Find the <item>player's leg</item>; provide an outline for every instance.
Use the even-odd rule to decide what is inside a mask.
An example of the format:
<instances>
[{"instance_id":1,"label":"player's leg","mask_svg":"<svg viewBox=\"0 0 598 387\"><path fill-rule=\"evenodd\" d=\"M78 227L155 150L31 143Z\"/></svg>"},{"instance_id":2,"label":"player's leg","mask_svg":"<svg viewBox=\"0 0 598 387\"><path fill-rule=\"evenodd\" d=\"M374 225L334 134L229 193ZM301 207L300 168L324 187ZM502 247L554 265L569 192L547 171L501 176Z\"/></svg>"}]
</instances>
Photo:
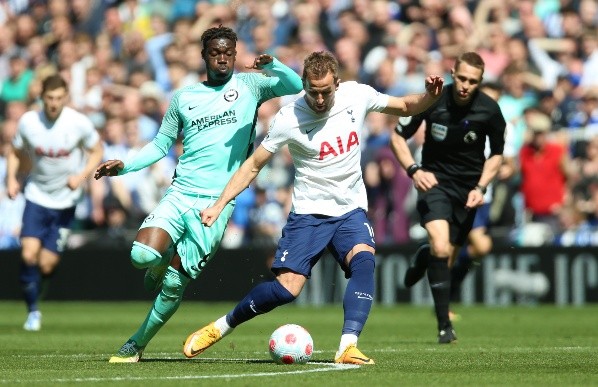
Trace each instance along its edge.
<instances>
[{"instance_id":1,"label":"player's leg","mask_svg":"<svg viewBox=\"0 0 598 387\"><path fill-rule=\"evenodd\" d=\"M269 312L277 307L291 302L298 296L311 272L311 268L316 263L331 237L331 230L325 230L319 226L325 219L318 218L310 215L299 215L291 213L283 230L283 236L279 242L272 267L273 272L277 275L275 280L259 284L250 291L229 313L188 336L182 352L188 357L197 356L230 332L239 325L261 314Z\"/></svg>"},{"instance_id":2,"label":"player's leg","mask_svg":"<svg viewBox=\"0 0 598 387\"><path fill-rule=\"evenodd\" d=\"M23 327L25 330L34 331L41 329L41 314L38 303L41 286L41 277L38 265L39 252L41 251L41 242L38 238L30 237L21 237L21 256L22 258L19 273L19 279L21 284L24 300L27 307L28 315Z\"/></svg>"},{"instance_id":3,"label":"player's leg","mask_svg":"<svg viewBox=\"0 0 598 387\"><path fill-rule=\"evenodd\" d=\"M451 322L449 318L450 288L450 280L449 259L453 256L455 249L449 241L449 225L446 220L438 219L426 223L425 227L428 233L428 237L430 242L431 256L427 272L429 284L434 302L439 334L439 342L444 343L447 332L453 333ZM449 342L456 341L452 338Z\"/></svg>"},{"instance_id":4,"label":"player's leg","mask_svg":"<svg viewBox=\"0 0 598 387\"><path fill-rule=\"evenodd\" d=\"M141 267L150 264L158 265L167 260L162 255L168 251L174 240L178 241L185 240L184 235L187 231L187 222L184 213L194 213L189 211L197 201L197 197L189 197L182 194L172 193L166 195L155 210L144 221L137 236L138 243L134 243L131 254L131 258L133 265ZM170 265L166 262L163 277L157 281L163 288L158 294L144 321L136 332L119 350L109 361L114 362L138 362L145 347L160 329L176 311L180 304L185 289L192 277L185 270L178 253L168 259ZM183 255L190 254L195 260L200 254L195 243L187 243ZM144 286L147 286L147 280L144 280Z\"/></svg>"},{"instance_id":5,"label":"player's leg","mask_svg":"<svg viewBox=\"0 0 598 387\"><path fill-rule=\"evenodd\" d=\"M410 267L406 270L404 278L404 285L406 288L410 288L422 279L426 273L429 264L430 258L430 245L428 241L420 245L412 258L410 263Z\"/></svg>"},{"instance_id":6,"label":"player's leg","mask_svg":"<svg viewBox=\"0 0 598 387\"><path fill-rule=\"evenodd\" d=\"M185 290L191 279L180 268L180 259L177 253L173 259L173 265L168 268L162 284L161 290L154 302L151 309L143 322L139 328L131 337L109 361L112 362L138 362L141 358L144 349L150 341L172 316L176 311L180 305ZM178 270L173 266L178 267Z\"/></svg>"},{"instance_id":7,"label":"player's leg","mask_svg":"<svg viewBox=\"0 0 598 387\"><path fill-rule=\"evenodd\" d=\"M24 265L21 272L21 280L24 285L25 295L29 311L28 318L24 325L25 330L39 330L41 326L41 313L36 305L46 291L49 281L55 270L60 260L60 254L66 245L69 228L75 215L75 207L63 209L49 209L27 201L24 217L22 234L23 258Z\"/></svg>"},{"instance_id":8,"label":"player's leg","mask_svg":"<svg viewBox=\"0 0 598 387\"><path fill-rule=\"evenodd\" d=\"M41 274L40 300L44 297L48 290L49 284L61 259L61 255L67 245L70 228L75 216L75 206L64 209L46 209L46 230L45 235L41 238L42 247L38 257L38 264Z\"/></svg>"},{"instance_id":9,"label":"player's leg","mask_svg":"<svg viewBox=\"0 0 598 387\"><path fill-rule=\"evenodd\" d=\"M267 313L276 308L294 301L306 282L306 277L302 275L288 271L283 272L285 273L280 273L275 280L262 283L253 288L235 307L232 311L188 336L184 345L183 352L188 358L195 357L233 331L235 327L259 315Z\"/></svg>"},{"instance_id":10,"label":"player's leg","mask_svg":"<svg viewBox=\"0 0 598 387\"><path fill-rule=\"evenodd\" d=\"M491 238L487 233L487 226L489 223L490 203L487 203L477 209L471 230L468 235L467 239L468 243L460 251L451 269L451 300L456 299L461 289L461 285L469 271L486 255L491 251L493 243Z\"/></svg>"},{"instance_id":11,"label":"player's leg","mask_svg":"<svg viewBox=\"0 0 598 387\"><path fill-rule=\"evenodd\" d=\"M364 210L359 209L350 212L341 217L340 224L329 246L332 253L340 264L349 280L343 298L344 319L339 347L335 357L335 362L353 364L374 364L374 361L366 356L357 349L357 341L367 321L373 302L375 287L374 271L375 267L375 245L373 232Z\"/></svg>"},{"instance_id":12,"label":"player's leg","mask_svg":"<svg viewBox=\"0 0 598 387\"><path fill-rule=\"evenodd\" d=\"M188 211L197 199L177 192L169 191L162 199L158 205L144 220L141 225L131 250L131 262L134 267L141 269L147 268L144 278L144 288L149 291L155 291L159 289L169 265L176 251L174 244L185 231L184 213Z\"/></svg>"},{"instance_id":13,"label":"player's leg","mask_svg":"<svg viewBox=\"0 0 598 387\"><path fill-rule=\"evenodd\" d=\"M131 261L134 267L140 269L147 268L144 278L144 288L149 291L156 291L160 288L168 267L176 251L170 234L160 227L147 227L140 229L131 249Z\"/></svg>"}]
</instances>

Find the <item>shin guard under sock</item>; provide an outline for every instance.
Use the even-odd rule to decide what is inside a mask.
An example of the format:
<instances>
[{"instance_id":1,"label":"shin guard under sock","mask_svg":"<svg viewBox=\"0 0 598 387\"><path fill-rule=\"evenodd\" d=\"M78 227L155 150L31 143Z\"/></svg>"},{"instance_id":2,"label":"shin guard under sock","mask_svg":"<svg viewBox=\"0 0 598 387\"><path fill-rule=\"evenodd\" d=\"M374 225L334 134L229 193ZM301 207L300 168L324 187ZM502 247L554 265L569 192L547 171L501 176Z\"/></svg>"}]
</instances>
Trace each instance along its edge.
<instances>
[{"instance_id":1,"label":"shin guard under sock","mask_svg":"<svg viewBox=\"0 0 598 387\"><path fill-rule=\"evenodd\" d=\"M450 289L450 272L448 266L448 259L434 256L432 254L427 273L429 284L435 304L435 311L438 323L438 330L444 329L448 325L450 325L449 315Z\"/></svg>"},{"instance_id":2,"label":"shin guard under sock","mask_svg":"<svg viewBox=\"0 0 598 387\"><path fill-rule=\"evenodd\" d=\"M279 306L292 302L295 298L279 281L275 280L262 283L253 288L244 299L240 301L234 309L226 315L226 320L230 327L234 328L244 322L256 317L257 315L266 313Z\"/></svg>"},{"instance_id":3,"label":"shin guard under sock","mask_svg":"<svg viewBox=\"0 0 598 387\"><path fill-rule=\"evenodd\" d=\"M40 286L41 278L38 266L36 265L28 265L21 261L19 278L22 288L24 299L27 306L28 312L37 311L38 309L38 303L40 291Z\"/></svg>"},{"instance_id":4,"label":"shin guard under sock","mask_svg":"<svg viewBox=\"0 0 598 387\"><path fill-rule=\"evenodd\" d=\"M375 259L373 253L364 251L356 254L351 260L349 267L351 275L346 288L343 300L344 319L342 334L352 334L359 336L367 320L373 302L374 290L374 277Z\"/></svg>"}]
</instances>

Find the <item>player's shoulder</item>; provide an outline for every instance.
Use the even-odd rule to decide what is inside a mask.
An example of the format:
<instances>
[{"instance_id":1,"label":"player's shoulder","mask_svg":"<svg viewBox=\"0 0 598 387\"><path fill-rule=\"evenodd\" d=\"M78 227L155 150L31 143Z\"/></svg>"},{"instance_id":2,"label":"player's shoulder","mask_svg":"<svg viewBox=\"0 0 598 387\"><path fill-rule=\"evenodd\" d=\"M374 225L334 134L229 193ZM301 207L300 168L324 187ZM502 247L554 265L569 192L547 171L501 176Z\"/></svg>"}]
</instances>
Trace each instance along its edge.
<instances>
[{"instance_id":1,"label":"player's shoulder","mask_svg":"<svg viewBox=\"0 0 598 387\"><path fill-rule=\"evenodd\" d=\"M479 91L476 98L477 100L478 105L482 106L489 110L498 111L500 111L499 103L488 95L481 91Z\"/></svg>"},{"instance_id":2,"label":"player's shoulder","mask_svg":"<svg viewBox=\"0 0 598 387\"><path fill-rule=\"evenodd\" d=\"M64 114L67 119L66 122L73 123L83 124L93 126L93 124L91 120L88 116L81 112L69 106L65 106L62 111L61 115Z\"/></svg>"},{"instance_id":3,"label":"player's shoulder","mask_svg":"<svg viewBox=\"0 0 598 387\"><path fill-rule=\"evenodd\" d=\"M340 82L338 91L344 93L349 93L356 90L364 88L369 88L369 86L365 84L360 83L356 81L349 81Z\"/></svg>"},{"instance_id":4,"label":"player's shoulder","mask_svg":"<svg viewBox=\"0 0 598 387\"><path fill-rule=\"evenodd\" d=\"M40 112L37 110L30 110L22 114L22 115L19 120L21 122L30 122L35 120L40 121L40 116L39 118Z\"/></svg>"}]
</instances>

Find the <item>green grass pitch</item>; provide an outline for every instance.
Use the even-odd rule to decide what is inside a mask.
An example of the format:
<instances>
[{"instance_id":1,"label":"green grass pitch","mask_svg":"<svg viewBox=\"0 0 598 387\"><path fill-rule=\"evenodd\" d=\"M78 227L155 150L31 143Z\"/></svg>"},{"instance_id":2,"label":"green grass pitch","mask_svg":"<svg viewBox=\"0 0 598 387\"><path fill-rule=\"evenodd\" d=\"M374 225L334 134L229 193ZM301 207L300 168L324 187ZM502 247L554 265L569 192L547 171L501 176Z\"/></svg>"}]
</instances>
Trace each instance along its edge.
<instances>
[{"instance_id":1,"label":"green grass pitch","mask_svg":"<svg viewBox=\"0 0 598 387\"><path fill-rule=\"evenodd\" d=\"M72 385L115 386L199 385L204 386L364 386L533 386L598 386L598 306L559 308L550 306L494 308L456 306L463 319L454 324L459 340L455 345L437 345L435 323L431 307L416 307L401 305L394 307L374 306L358 348L376 360L376 365L350 368L336 367L332 361L338 343L342 321L342 306L309 307L285 306L258 317L239 327L229 336L197 358L187 360L181 353L182 343L188 334L227 312L234 305L186 302L147 347L142 362L137 364L109 364L107 360L135 330L150 306L149 302L88 303L78 302L46 302L42 304L43 326L41 332L24 332L22 326L26 315L23 303L2 301L0 305L0 385L21 386ZM267 348L269 334L283 323L297 323L307 328L313 337L315 350L312 361L305 365L276 365L270 359Z\"/></svg>"}]
</instances>

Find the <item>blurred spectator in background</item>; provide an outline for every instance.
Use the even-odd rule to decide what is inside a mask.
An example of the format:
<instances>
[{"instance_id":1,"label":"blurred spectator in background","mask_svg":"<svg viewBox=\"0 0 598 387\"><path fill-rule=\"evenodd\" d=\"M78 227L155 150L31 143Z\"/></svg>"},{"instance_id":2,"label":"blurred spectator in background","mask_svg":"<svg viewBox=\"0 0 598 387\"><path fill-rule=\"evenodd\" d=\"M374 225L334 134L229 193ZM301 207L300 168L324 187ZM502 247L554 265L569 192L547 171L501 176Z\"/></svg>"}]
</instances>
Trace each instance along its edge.
<instances>
[{"instance_id":1,"label":"blurred spectator in background","mask_svg":"<svg viewBox=\"0 0 598 387\"><path fill-rule=\"evenodd\" d=\"M20 55L14 55L9 58L9 70L8 77L4 79L1 85L0 97L4 102L17 101L27 102L28 93L28 89L34 75L32 71L28 68L27 63Z\"/></svg>"},{"instance_id":2,"label":"blurred spectator in background","mask_svg":"<svg viewBox=\"0 0 598 387\"><path fill-rule=\"evenodd\" d=\"M20 192L11 200L8 196L6 184L7 158L11 145L13 139L17 131L17 121L4 121L1 126L0 139L0 212L2 215L0 218L0 249L18 249L21 245L19 240L22 223L22 216L25 206L25 200L24 195Z\"/></svg>"},{"instance_id":3,"label":"blurred spectator in background","mask_svg":"<svg viewBox=\"0 0 598 387\"><path fill-rule=\"evenodd\" d=\"M161 121L169 100L177 89L185 85L206 79L206 71L197 42L207 28L222 24L239 31L236 71L244 71L242 64L252 62L257 50L272 53L298 73L307 53L327 49L333 51L342 63L342 80L358 80L373 85L378 91L398 96L417 90L424 73L448 74L457 56L466 51L477 51L487 62L485 81L498 81L505 90L499 103L508 121L513 124L517 151L523 146L526 130L524 111L529 108L538 109L550 117L552 132L567 148L571 157L582 157L586 145L595 135L596 98L592 97L598 66L598 3L594 0L558 1L508 0L455 1L329 0L257 0L235 1L179 0L22 0L5 2L0 9L0 119L17 120L28 108L40 108L40 84L46 76L59 72L69 81L72 106L86 114L101 132L109 119L137 120L143 142L149 140ZM258 140L279 106L292 101L290 96L261 106L258 119ZM76 211L85 228L100 227L98 211ZM90 192L86 195L99 209L107 192ZM514 227L505 216L502 227ZM114 85L125 87L115 94ZM520 174L510 180L519 184ZM376 142L366 144L376 149ZM251 243L251 239L244 237L244 243Z\"/></svg>"},{"instance_id":4,"label":"blurred spectator in background","mask_svg":"<svg viewBox=\"0 0 598 387\"><path fill-rule=\"evenodd\" d=\"M568 200L567 181L570 171L570 162L567 150L562 144L552 141L550 136L551 122L549 117L535 110L527 110L526 115L526 121L530 137L520 151L521 187L525 209L528 217L527 221L545 225L552 236L556 235L560 232L559 217L561 210ZM546 243L553 242L549 239Z\"/></svg>"}]
</instances>

